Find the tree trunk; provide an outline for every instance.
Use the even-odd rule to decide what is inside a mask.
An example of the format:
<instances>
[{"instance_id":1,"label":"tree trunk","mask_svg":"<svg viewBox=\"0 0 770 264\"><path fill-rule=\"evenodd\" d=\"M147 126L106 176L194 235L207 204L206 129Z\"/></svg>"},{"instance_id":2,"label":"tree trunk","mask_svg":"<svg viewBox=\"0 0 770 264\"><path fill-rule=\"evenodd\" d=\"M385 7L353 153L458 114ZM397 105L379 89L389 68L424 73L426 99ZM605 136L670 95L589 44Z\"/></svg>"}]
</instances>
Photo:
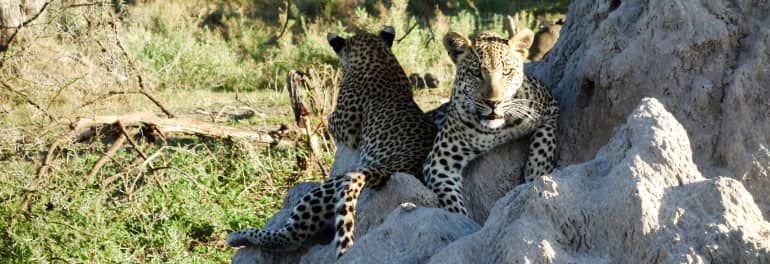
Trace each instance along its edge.
<instances>
[{"instance_id":1,"label":"tree trunk","mask_svg":"<svg viewBox=\"0 0 770 264\"><path fill-rule=\"evenodd\" d=\"M9 44L13 37L25 22L40 12L45 2L44 0L0 0L0 52L7 50ZM45 19L41 17L38 17L38 19Z\"/></svg>"}]
</instances>

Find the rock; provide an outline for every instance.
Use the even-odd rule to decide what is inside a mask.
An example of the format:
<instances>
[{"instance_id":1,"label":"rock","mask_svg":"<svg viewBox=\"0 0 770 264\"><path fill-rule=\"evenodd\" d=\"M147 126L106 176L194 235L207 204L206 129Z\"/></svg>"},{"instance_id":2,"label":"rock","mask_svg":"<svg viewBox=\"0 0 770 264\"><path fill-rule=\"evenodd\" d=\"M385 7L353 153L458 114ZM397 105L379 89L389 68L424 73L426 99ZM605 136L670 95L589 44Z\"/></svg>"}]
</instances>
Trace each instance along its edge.
<instances>
[{"instance_id":1,"label":"rock","mask_svg":"<svg viewBox=\"0 0 770 264\"><path fill-rule=\"evenodd\" d=\"M516 186L524 182L523 176L523 169L525 165L527 156L529 143L528 139L522 139L501 145L492 149L482 156L472 161L466 168L463 173L463 192L466 207L469 216L478 223L484 223L496 201L504 196Z\"/></svg>"},{"instance_id":2,"label":"rock","mask_svg":"<svg viewBox=\"0 0 770 264\"><path fill-rule=\"evenodd\" d=\"M734 1L700 0L669 1L663 0L605 0L599 1L571 0L568 17L558 43L544 60L527 65L527 70L550 86L560 101L562 117L560 122L560 165L564 166L591 159L608 140L614 127L620 124L642 97L653 97L661 101L686 129L694 154L694 159L703 174L709 178L725 176L740 180L752 194L766 218L770 219L770 101L770 66L770 17L770 2L763 0L738 0Z\"/></svg>"},{"instance_id":3,"label":"rock","mask_svg":"<svg viewBox=\"0 0 770 264\"><path fill-rule=\"evenodd\" d=\"M428 263L552 263L665 263L696 262L719 263L767 263L770 259L770 223L764 220L759 209L741 183L727 177L704 178L693 161L687 133L671 114L657 100L648 98L627 118L627 124L620 126L608 144L601 149L593 160L558 170L529 184L520 185L496 203L484 227L478 232L461 238L434 255Z\"/></svg>"},{"instance_id":4,"label":"rock","mask_svg":"<svg viewBox=\"0 0 770 264\"><path fill-rule=\"evenodd\" d=\"M364 189L359 197L356 220L355 238L360 239L366 235L368 230L381 224L390 213L404 203L411 203L423 207L436 207L438 203L436 196L432 191L423 186L421 182L412 175L397 173L392 175L390 179L383 189L379 191L374 191L368 188ZM301 258L307 254L312 261L308 263L331 263L334 259L334 243L329 243L333 237L333 232L323 232L296 251L288 252L270 252L248 247L237 250L232 259L233 263L299 263ZM288 218L291 209L301 198L304 194L316 187L319 183L303 183L291 189L280 211L269 220L265 227L276 229ZM349 163L350 158L341 157L342 163Z\"/></svg>"},{"instance_id":5,"label":"rock","mask_svg":"<svg viewBox=\"0 0 770 264\"><path fill-rule=\"evenodd\" d=\"M405 205L393 211L382 224L372 229L364 236L356 241L353 247L335 263L424 263L437 252L456 239L475 232L480 229L480 226L467 217L436 208L430 208ZM306 255L302 259L300 263L333 263L334 247L330 244L328 245L315 247Z\"/></svg>"},{"instance_id":6,"label":"rock","mask_svg":"<svg viewBox=\"0 0 770 264\"><path fill-rule=\"evenodd\" d=\"M366 234L369 229L381 224L390 213L404 203L412 203L422 207L434 207L438 206L438 201L436 196L432 191L428 189L415 177L409 174L398 173L391 175L391 178L383 189L379 191L374 191L368 188L363 191L359 198L358 213L356 219L356 223L355 238L361 238Z\"/></svg>"},{"instance_id":7,"label":"rock","mask_svg":"<svg viewBox=\"0 0 770 264\"><path fill-rule=\"evenodd\" d=\"M391 213L382 225L370 230L367 235L357 241L355 246L338 261L338 263L425 263L431 256L450 243L459 238L475 232L482 227L465 216L436 208L414 207L402 206Z\"/></svg>"}]
</instances>

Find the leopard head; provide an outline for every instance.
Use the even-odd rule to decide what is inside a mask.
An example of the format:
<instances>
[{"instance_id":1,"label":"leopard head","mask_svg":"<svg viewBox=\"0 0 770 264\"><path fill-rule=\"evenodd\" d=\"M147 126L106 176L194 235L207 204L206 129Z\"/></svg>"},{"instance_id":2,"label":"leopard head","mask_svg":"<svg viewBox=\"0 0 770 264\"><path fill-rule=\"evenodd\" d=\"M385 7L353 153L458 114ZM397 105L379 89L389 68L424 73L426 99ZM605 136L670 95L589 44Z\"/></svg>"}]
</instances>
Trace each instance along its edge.
<instances>
[{"instance_id":1,"label":"leopard head","mask_svg":"<svg viewBox=\"0 0 770 264\"><path fill-rule=\"evenodd\" d=\"M389 64L391 59L395 61L395 58L390 50L395 36L395 32L393 27L387 26L377 35L361 32L352 37L347 39L332 33L327 33L327 40L339 58L340 65L344 71L348 71L360 66L365 66L378 63Z\"/></svg>"},{"instance_id":2,"label":"leopard head","mask_svg":"<svg viewBox=\"0 0 770 264\"><path fill-rule=\"evenodd\" d=\"M527 28L506 39L492 32L483 32L472 40L457 32L449 32L442 41L450 57L456 66L456 77L453 92L452 99L462 111L468 114L476 115L482 126L493 129L501 127L505 124L505 114L514 110L513 95L517 93L521 87L524 79L524 69L523 64L528 55L528 49L532 45L534 33Z\"/></svg>"}]
</instances>

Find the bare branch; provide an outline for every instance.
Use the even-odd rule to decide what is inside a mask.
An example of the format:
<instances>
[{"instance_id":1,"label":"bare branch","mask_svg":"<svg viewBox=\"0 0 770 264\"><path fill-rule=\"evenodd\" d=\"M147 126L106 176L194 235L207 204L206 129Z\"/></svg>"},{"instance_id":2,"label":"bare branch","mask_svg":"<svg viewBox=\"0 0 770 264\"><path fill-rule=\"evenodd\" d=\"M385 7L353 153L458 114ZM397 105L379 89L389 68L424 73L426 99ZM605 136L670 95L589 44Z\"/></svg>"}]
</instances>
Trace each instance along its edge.
<instances>
[{"instance_id":1,"label":"bare branch","mask_svg":"<svg viewBox=\"0 0 770 264\"><path fill-rule=\"evenodd\" d=\"M64 9L75 8L93 6L101 6L109 4L112 4L109 2L93 2L89 3L84 3L72 4L64 6L61 8Z\"/></svg>"},{"instance_id":2,"label":"bare branch","mask_svg":"<svg viewBox=\"0 0 770 264\"><path fill-rule=\"evenodd\" d=\"M164 105L148 92L142 75L137 70L135 63L126 50L120 38L117 26L119 22L115 16L114 12L109 12L113 20L110 24L111 24L116 39L116 43L120 49L125 58L127 59L129 66L136 76L140 89L139 93L143 94L145 96L149 99L165 113L168 117L172 118L176 117Z\"/></svg>"},{"instance_id":3,"label":"bare branch","mask_svg":"<svg viewBox=\"0 0 770 264\"><path fill-rule=\"evenodd\" d=\"M14 89L7 83L3 81L0 81L0 84L7 90L15 94L20 97L24 98L27 102L27 103L31 105L42 112L48 117L50 121L55 121L59 119L55 117L39 104L32 100L29 96L22 92Z\"/></svg>"},{"instance_id":4,"label":"bare branch","mask_svg":"<svg viewBox=\"0 0 770 264\"><path fill-rule=\"evenodd\" d=\"M282 28L280 32L275 38L277 40L281 38L285 33L289 23L290 8L290 4L288 0L286 1L285 2L284 8L285 14L285 20L283 24Z\"/></svg>"},{"instance_id":5,"label":"bare branch","mask_svg":"<svg viewBox=\"0 0 770 264\"><path fill-rule=\"evenodd\" d=\"M407 37L419 23L415 21L415 22L407 31L402 37L395 41L399 43Z\"/></svg>"},{"instance_id":6,"label":"bare branch","mask_svg":"<svg viewBox=\"0 0 770 264\"><path fill-rule=\"evenodd\" d=\"M517 32L517 28L516 23L518 20L518 14L514 15L516 16L506 16L506 20L504 24L505 29L507 32L509 36L508 35L509 38L514 36Z\"/></svg>"},{"instance_id":7,"label":"bare branch","mask_svg":"<svg viewBox=\"0 0 770 264\"><path fill-rule=\"evenodd\" d=\"M139 147L133 139L134 135L135 134L129 134L124 125L119 121L116 124L120 130L121 132L127 139L134 149L142 158L146 160L147 158L146 154Z\"/></svg>"},{"instance_id":8,"label":"bare branch","mask_svg":"<svg viewBox=\"0 0 770 264\"><path fill-rule=\"evenodd\" d=\"M127 138L125 135L121 134L113 143L106 153L96 162L92 169L89 173L86 179L86 183L90 184L94 179L96 175L100 170L112 157L123 145Z\"/></svg>"}]
</instances>

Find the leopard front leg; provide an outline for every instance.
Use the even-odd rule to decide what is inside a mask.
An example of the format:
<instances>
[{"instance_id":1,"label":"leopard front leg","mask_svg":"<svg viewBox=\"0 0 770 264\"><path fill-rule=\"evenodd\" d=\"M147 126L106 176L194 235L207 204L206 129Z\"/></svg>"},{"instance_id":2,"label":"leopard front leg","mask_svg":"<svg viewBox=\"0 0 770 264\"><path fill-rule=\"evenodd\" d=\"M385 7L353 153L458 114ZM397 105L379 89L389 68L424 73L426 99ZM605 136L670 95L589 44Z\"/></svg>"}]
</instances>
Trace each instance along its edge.
<instances>
[{"instance_id":1,"label":"leopard front leg","mask_svg":"<svg viewBox=\"0 0 770 264\"><path fill-rule=\"evenodd\" d=\"M531 182L537 177L550 173L553 168L557 149L556 148L557 140L556 136L557 120L553 119L545 122L533 132L530 138L529 153L526 165L525 176L525 182Z\"/></svg>"},{"instance_id":2,"label":"leopard front leg","mask_svg":"<svg viewBox=\"0 0 770 264\"><path fill-rule=\"evenodd\" d=\"M341 175L336 177L332 177L328 179L320 186L307 193L293 208L292 212L287 220L279 230L271 230L245 229L231 233L227 239L227 244L233 247L242 246L254 246L268 250L279 251L290 251L299 248L303 241L326 227L330 227L334 216L334 210L336 189L340 184L344 177Z\"/></svg>"},{"instance_id":3,"label":"leopard front leg","mask_svg":"<svg viewBox=\"0 0 770 264\"><path fill-rule=\"evenodd\" d=\"M442 129L437 138L433 148L429 154L423 167L422 174L425 180L426 186L436 193L439 201L439 206L449 211L467 215L467 211L464 205L464 197L462 191L462 171L471 160L481 153L480 150L472 148L470 144L463 140L450 141L447 134Z\"/></svg>"}]
</instances>

